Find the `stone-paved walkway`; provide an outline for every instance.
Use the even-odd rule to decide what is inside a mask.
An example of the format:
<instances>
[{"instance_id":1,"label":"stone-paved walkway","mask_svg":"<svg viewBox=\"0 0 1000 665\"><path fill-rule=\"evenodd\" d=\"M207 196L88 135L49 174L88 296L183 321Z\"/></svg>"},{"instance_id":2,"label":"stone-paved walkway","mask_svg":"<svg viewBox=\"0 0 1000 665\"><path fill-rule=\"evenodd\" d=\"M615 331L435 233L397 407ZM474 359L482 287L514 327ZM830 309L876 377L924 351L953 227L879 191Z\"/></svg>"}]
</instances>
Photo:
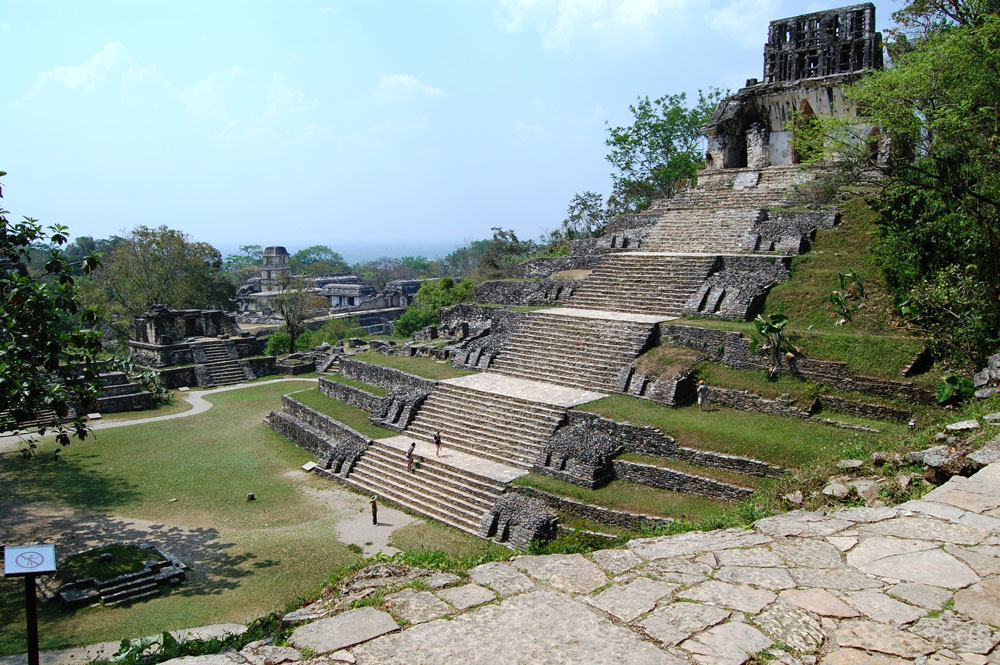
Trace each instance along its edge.
<instances>
[{"instance_id":1,"label":"stone-paved walkway","mask_svg":"<svg viewBox=\"0 0 1000 665\"><path fill-rule=\"evenodd\" d=\"M799 511L757 521L753 528L699 532L630 541L627 549L598 551L588 555L519 556L508 563L490 563L472 569L467 580L439 574L424 581L426 590L408 589L386 596L389 613L368 606L308 623L292 633L291 648L254 645L240 654L209 657L182 665L272 664L302 660L308 665L348 662L362 665L423 664L503 665L538 664L739 665L752 660L797 665L1000 665L1000 463L994 463L970 478L954 478L921 499L893 508L848 508L825 514Z\"/></svg>"},{"instance_id":2,"label":"stone-paved walkway","mask_svg":"<svg viewBox=\"0 0 1000 665\"><path fill-rule=\"evenodd\" d=\"M575 388L571 388L549 383L518 378L489 372L482 372L441 381L444 383L488 393L506 396L560 407L569 408L605 397L604 393Z\"/></svg>"}]
</instances>

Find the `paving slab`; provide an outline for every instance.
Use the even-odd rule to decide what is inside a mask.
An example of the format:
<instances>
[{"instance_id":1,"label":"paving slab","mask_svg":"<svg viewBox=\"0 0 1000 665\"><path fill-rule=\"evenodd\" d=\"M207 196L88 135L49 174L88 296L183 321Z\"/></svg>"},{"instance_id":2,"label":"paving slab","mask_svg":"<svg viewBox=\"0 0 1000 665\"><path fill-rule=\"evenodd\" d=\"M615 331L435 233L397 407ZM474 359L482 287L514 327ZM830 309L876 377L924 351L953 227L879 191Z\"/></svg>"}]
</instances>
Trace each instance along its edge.
<instances>
[{"instance_id":1,"label":"paving slab","mask_svg":"<svg viewBox=\"0 0 1000 665\"><path fill-rule=\"evenodd\" d=\"M784 591L779 595L782 601L819 615L840 618L856 617L860 615L858 611L823 589L813 588L815 589L795 590L795 589Z\"/></svg>"},{"instance_id":2,"label":"paving slab","mask_svg":"<svg viewBox=\"0 0 1000 665\"><path fill-rule=\"evenodd\" d=\"M863 649L905 658L915 658L930 653L936 649L933 643L917 635L895 628L869 621L844 621L830 636L831 641L839 646Z\"/></svg>"},{"instance_id":3,"label":"paving slab","mask_svg":"<svg viewBox=\"0 0 1000 665\"><path fill-rule=\"evenodd\" d=\"M955 611L976 620L1000 627L1000 579L994 578L976 584L955 594Z\"/></svg>"},{"instance_id":4,"label":"paving slab","mask_svg":"<svg viewBox=\"0 0 1000 665\"><path fill-rule=\"evenodd\" d=\"M940 648L982 654L989 653L1000 641L1000 632L988 625L977 621L964 620L953 612L945 612L939 617L930 617L922 618L909 628L910 632L914 633L934 643Z\"/></svg>"},{"instance_id":5,"label":"paving slab","mask_svg":"<svg viewBox=\"0 0 1000 665\"><path fill-rule=\"evenodd\" d=\"M490 372L483 372L444 380L442 383L483 392L562 407L569 408L605 397L605 393L561 386L554 384L507 376Z\"/></svg>"},{"instance_id":6,"label":"paving slab","mask_svg":"<svg viewBox=\"0 0 1000 665\"><path fill-rule=\"evenodd\" d=\"M633 569L643 563L643 560L629 550L625 549L621 550L601 550L593 552L589 555L594 562L606 572L612 575L618 575Z\"/></svg>"},{"instance_id":7,"label":"paving slab","mask_svg":"<svg viewBox=\"0 0 1000 665\"><path fill-rule=\"evenodd\" d=\"M587 594L608 583L608 578L598 566L580 554L563 555L520 556L513 559L513 564L517 569L557 590L577 594Z\"/></svg>"},{"instance_id":8,"label":"paving slab","mask_svg":"<svg viewBox=\"0 0 1000 665\"><path fill-rule=\"evenodd\" d=\"M749 660L751 656L771 646L773 641L754 627L738 622L728 622L714 627L682 643L680 647L694 654L695 662L707 665L741 665Z\"/></svg>"},{"instance_id":9,"label":"paving slab","mask_svg":"<svg viewBox=\"0 0 1000 665\"><path fill-rule=\"evenodd\" d=\"M609 613L624 622L628 623L652 610L660 600L671 595L678 587L677 585L651 580L647 578L639 578L627 584L620 586L613 586L594 597L587 600L590 604Z\"/></svg>"},{"instance_id":10,"label":"paving slab","mask_svg":"<svg viewBox=\"0 0 1000 665\"><path fill-rule=\"evenodd\" d=\"M926 614L925 610L894 599L880 592L862 591L858 592L847 592L843 598L849 605L871 620L895 626L901 626L915 621Z\"/></svg>"},{"instance_id":11,"label":"paving slab","mask_svg":"<svg viewBox=\"0 0 1000 665\"><path fill-rule=\"evenodd\" d=\"M359 665L410 665L425 664L502 665L586 663L590 665L684 665L682 661L666 653L628 629L618 626L565 594L552 591L534 591L460 615L450 620L440 620L414 626L400 633L379 638L352 649Z\"/></svg>"},{"instance_id":12,"label":"paving slab","mask_svg":"<svg viewBox=\"0 0 1000 665\"><path fill-rule=\"evenodd\" d=\"M990 534L986 531L973 528L957 523L917 517L901 517L896 519L863 526L861 530L862 534L868 533L907 539L944 542L967 545L974 545L980 543Z\"/></svg>"},{"instance_id":13,"label":"paving slab","mask_svg":"<svg viewBox=\"0 0 1000 665\"><path fill-rule=\"evenodd\" d=\"M772 568L737 566L728 566L720 569L716 574L715 579L727 582L756 586L772 590L790 589L797 585L786 569L780 568Z\"/></svg>"},{"instance_id":14,"label":"paving slab","mask_svg":"<svg viewBox=\"0 0 1000 665\"><path fill-rule=\"evenodd\" d=\"M464 610L496 599L494 592L484 587L474 584L467 584L461 586L444 589L436 592L437 596L450 604L459 610Z\"/></svg>"},{"instance_id":15,"label":"paving slab","mask_svg":"<svg viewBox=\"0 0 1000 665\"><path fill-rule=\"evenodd\" d=\"M527 473L527 471L519 468L498 463L479 457L467 454L446 446L440 457L435 457L435 449L432 443L413 438L406 435L399 435L377 440L383 444L392 447L405 453L412 443L416 443L415 455L433 458L444 465L471 472L497 481L507 483Z\"/></svg>"},{"instance_id":16,"label":"paving slab","mask_svg":"<svg viewBox=\"0 0 1000 665\"><path fill-rule=\"evenodd\" d=\"M424 584L431 589L441 589L457 582L461 579L458 575L447 573L439 572L428 577L424 580Z\"/></svg>"},{"instance_id":17,"label":"paving slab","mask_svg":"<svg viewBox=\"0 0 1000 665\"><path fill-rule=\"evenodd\" d=\"M757 613L778 597L770 591L745 586L729 584L712 580L678 593L676 597L729 608L743 612Z\"/></svg>"},{"instance_id":18,"label":"paving slab","mask_svg":"<svg viewBox=\"0 0 1000 665\"><path fill-rule=\"evenodd\" d=\"M821 647L825 638L825 634L819 622L803 609L784 602L776 602L767 607L762 613L753 618L753 622L759 627L771 638L777 642L785 644L802 653L813 653Z\"/></svg>"},{"instance_id":19,"label":"paving slab","mask_svg":"<svg viewBox=\"0 0 1000 665\"><path fill-rule=\"evenodd\" d=\"M747 547L771 543L772 539L765 535L742 529L729 529L711 532L690 532L668 536L628 541L627 547L642 559L649 560L719 551L725 549Z\"/></svg>"},{"instance_id":20,"label":"paving slab","mask_svg":"<svg viewBox=\"0 0 1000 665\"><path fill-rule=\"evenodd\" d=\"M794 568L788 570L798 586L814 588L842 590L860 590L878 588L884 586L882 582L854 570L847 569L837 570L829 569Z\"/></svg>"},{"instance_id":21,"label":"paving slab","mask_svg":"<svg viewBox=\"0 0 1000 665\"><path fill-rule=\"evenodd\" d=\"M506 564L498 562L492 562L475 567L469 571L470 578L478 584L488 587L503 597L531 590L536 587L530 578Z\"/></svg>"},{"instance_id":22,"label":"paving slab","mask_svg":"<svg viewBox=\"0 0 1000 665\"><path fill-rule=\"evenodd\" d=\"M912 665L912 661L893 656L878 653L870 654L864 651L856 649L839 649L832 652L826 656L820 661L820 665Z\"/></svg>"},{"instance_id":23,"label":"paving slab","mask_svg":"<svg viewBox=\"0 0 1000 665\"><path fill-rule=\"evenodd\" d=\"M823 537L831 535L853 526L853 522L834 518L818 512L795 511L793 512L762 519L755 522L754 527L756 531L773 536L786 537L790 536L811 537Z\"/></svg>"},{"instance_id":24,"label":"paving slab","mask_svg":"<svg viewBox=\"0 0 1000 665\"><path fill-rule=\"evenodd\" d=\"M979 577L965 563L937 548L936 544L923 541L881 537L871 537L863 541L846 555L849 564L867 573L893 579L949 588L964 588L979 581Z\"/></svg>"},{"instance_id":25,"label":"paving slab","mask_svg":"<svg viewBox=\"0 0 1000 665\"><path fill-rule=\"evenodd\" d=\"M889 595L930 611L940 610L947 601L952 598L952 592L933 586L915 583L904 582L896 585L886 590Z\"/></svg>"},{"instance_id":26,"label":"paving slab","mask_svg":"<svg viewBox=\"0 0 1000 665\"><path fill-rule=\"evenodd\" d=\"M258 643L246 645L238 654L251 665L279 665L282 663L287 663L296 662L302 660L302 656L299 651L290 647L275 646L270 644Z\"/></svg>"},{"instance_id":27,"label":"paving slab","mask_svg":"<svg viewBox=\"0 0 1000 665\"><path fill-rule=\"evenodd\" d=\"M396 622L388 613L380 611L372 607L361 607L336 616L311 623L296 629L289 638L289 643L294 647L300 649L308 649L315 653L327 653L353 646L398 629Z\"/></svg>"},{"instance_id":28,"label":"paving slab","mask_svg":"<svg viewBox=\"0 0 1000 665\"><path fill-rule=\"evenodd\" d=\"M689 638L695 634L728 619L731 613L726 610L708 605L693 603L677 602L658 609L653 612L639 624L649 635L668 646L673 646Z\"/></svg>"},{"instance_id":29,"label":"paving slab","mask_svg":"<svg viewBox=\"0 0 1000 665\"><path fill-rule=\"evenodd\" d=\"M386 605L393 613L413 624L417 624L436 619L453 612L452 608L430 592L410 588L385 596Z\"/></svg>"},{"instance_id":30,"label":"paving slab","mask_svg":"<svg viewBox=\"0 0 1000 665\"><path fill-rule=\"evenodd\" d=\"M944 546L944 551L957 558L965 563L978 575L982 577L1000 574L1000 558L987 551L982 551L950 544Z\"/></svg>"},{"instance_id":31,"label":"paving slab","mask_svg":"<svg viewBox=\"0 0 1000 665\"><path fill-rule=\"evenodd\" d=\"M645 572L660 580L692 586L708 579L714 573L714 568L708 564L700 561L691 561L682 557L672 557L653 561L646 567Z\"/></svg>"},{"instance_id":32,"label":"paving slab","mask_svg":"<svg viewBox=\"0 0 1000 665\"><path fill-rule=\"evenodd\" d=\"M234 654L231 656L227 654L219 653L221 654L211 654L199 656L191 656L176 658L164 661L173 665L236 665L242 663L242 659L238 655Z\"/></svg>"},{"instance_id":33,"label":"paving slab","mask_svg":"<svg viewBox=\"0 0 1000 665\"><path fill-rule=\"evenodd\" d=\"M724 550L714 553L717 566L763 567L777 567L785 565L782 558L769 549L761 547L733 549Z\"/></svg>"},{"instance_id":34,"label":"paving slab","mask_svg":"<svg viewBox=\"0 0 1000 665\"><path fill-rule=\"evenodd\" d=\"M814 538L777 539L772 546L774 554L779 557L783 565L793 568L839 569L844 566L843 557L839 549L827 541Z\"/></svg>"},{"instance_id":35,"label":"paving slab","mask_svg":"<svg viewBox=\"0 0 1000 665\"><path fill-rule=\"evenodd\" d=\"M677 316L667 316L647 315L623 312L615 312L604 310L598 310L564 307L536 310L538 313L575 318L585 318L654 324L677 319Z\"/></svg>"}]
</instances>

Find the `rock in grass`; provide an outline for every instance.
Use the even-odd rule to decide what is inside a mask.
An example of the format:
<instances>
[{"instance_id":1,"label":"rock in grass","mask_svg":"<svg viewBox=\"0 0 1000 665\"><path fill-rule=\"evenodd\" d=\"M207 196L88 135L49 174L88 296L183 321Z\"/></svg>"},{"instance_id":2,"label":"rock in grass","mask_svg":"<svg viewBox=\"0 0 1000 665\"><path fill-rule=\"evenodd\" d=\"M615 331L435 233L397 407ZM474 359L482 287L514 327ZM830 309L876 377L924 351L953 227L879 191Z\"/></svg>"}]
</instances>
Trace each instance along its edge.
<instances>
[{"instance_id":1,"label":"rock in grass","mask_svg":"<svg viewBox=\"0 0 1000 665\"><path fill-rule=\"evenodd\" d=\"M863 465L863 461L856 459L844 459L837 462L836 467L842 469L851 470L860 469Z\"/></svg>"}]
</instances>

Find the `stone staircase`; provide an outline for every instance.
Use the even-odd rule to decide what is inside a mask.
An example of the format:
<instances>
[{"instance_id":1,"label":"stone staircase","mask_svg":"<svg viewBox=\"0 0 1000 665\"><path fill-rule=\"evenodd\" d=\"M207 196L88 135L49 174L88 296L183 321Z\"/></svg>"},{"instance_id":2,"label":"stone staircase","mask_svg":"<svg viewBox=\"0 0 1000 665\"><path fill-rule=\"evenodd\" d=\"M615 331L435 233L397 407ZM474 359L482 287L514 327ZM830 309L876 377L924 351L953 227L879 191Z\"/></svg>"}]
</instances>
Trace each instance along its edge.
<instances>
[{"instance_id":1,"label":"stone staircase","mask_svg":"<svg viewBox=\"0 0 1000 665\"><path fill-rule=\"evenodd\" d=\"M715 263L715 256L680 256L641 252L623 252L605 256L567 301L567 306L575 308L665 316L675 316L680 314L689 298L699 289L710 274Z\"/></svg>"},{"instance_id":2,"label":"stone staircase","mask_svg":"<svg viewBox=\"0 0 1000 665\"><path fill-rule=\"evenodd\" d=\"M219 341L207 341L198 344L207 361L201 363L208 372L209 386L217 386L228 385L242 382L248 379L239 361L231 357L224 342Z\"/></svg>"},{"instance_id":3,"label":"stone staircase","mask_svg":"<svg viewBox=\"0 0 1000 665\"><path fill-rule=\"evenodd\" d=\"M373 494L467 532L475 534L479 531L482 520L506 488L503 482L439 461L432 456L418 456L411 471L406 469L405 451L381 441L374 441L359 459L346 478L347 484L368 494Z\"/></svg>"},{"instance_id":4,"label":"stone staircase","mask_svg":"<svg viewBox=\"0 0 1000 665\"><path fill-rule=\"evenodd\" d=\"M531 469L546 442L564 417L565 409L541 403L440 383L423 403L415 418L404 432L409 436L432 443L435 432L440 431L444 448L454 449L499 463L527 470Z\"/></svg>"},{"instance_id":5,"label":"stone staircase","mask_svg":"<svg viewBox=\"0 0 1000 665\"><path fill-rule=\"evenodd\" d=\"M581 317L532 312L525 324L518 329L489 366L489 370L505 375L579 388L608 392L619 391L622 373L645 348L654 332L654 324L603 318ZM574 301L573 307L582 307Z\"/></svg>"},{"instance_id":6,"label":"stone staircase","mask_svg":"<svg viewBox=\"0 0 1000 665\"><path fill-rule=\"evenodd\" d=\"M644 252L703 253L724 254L745 251L746 240L756 224L767 217L767 210L746 208L742 209L680 209L668 210L660 215L657 225L644 239L640 249Z\"/></svg>"}]
</instances>

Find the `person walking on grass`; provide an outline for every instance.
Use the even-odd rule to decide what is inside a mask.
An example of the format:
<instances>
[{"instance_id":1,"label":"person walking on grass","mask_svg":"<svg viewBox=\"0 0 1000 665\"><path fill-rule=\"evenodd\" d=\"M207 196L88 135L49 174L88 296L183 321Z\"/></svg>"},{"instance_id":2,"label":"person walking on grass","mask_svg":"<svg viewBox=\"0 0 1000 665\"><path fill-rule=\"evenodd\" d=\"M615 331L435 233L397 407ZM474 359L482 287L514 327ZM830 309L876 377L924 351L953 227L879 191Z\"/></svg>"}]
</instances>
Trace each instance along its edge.
<instances>
[{"instance_id":1,"label":"person walking on grass","mask_svg":"<svg viewBox=\"0 0 1000 665\"><path fill-rule=\"evenodd\" d=\"M407 467L407 471L411 471L414 460L414 454L416 443L414 440L411 444L406 454Z\"/></svg>"},{"instance_id":2,"label":"person walking on grass","mask_svg":"<svg viewBox=\"0 0 1000 665\"><path fill-rule=\"evenodd\" d=\"M699 408L703 411L707 409L707 399L708 387L705 381L703 379L698 382L696 391Z\"/></svg>"},{"instance_id":3,"label":"person walking on grass","mask_svg":"<svg viewBox=\"0 0 1000 665\"><path fill-rule=\"evenodd\" d=\"M370 505L372 517L372 521L373 525L378 525L377 512L377 496L373 494L370 498Z\"/></svg>"},{"instance_id":4,"label":"person walking on grass","mask_svg":"<svg viewBox=\"0 0 1000 665\"><path fill-rule=\"evenodd\" d=\"M439 430L437 430L433 438L433 441L436 448L436 456L440 458L441 440L441 435Z\"/></svg>"}]
</instances>

